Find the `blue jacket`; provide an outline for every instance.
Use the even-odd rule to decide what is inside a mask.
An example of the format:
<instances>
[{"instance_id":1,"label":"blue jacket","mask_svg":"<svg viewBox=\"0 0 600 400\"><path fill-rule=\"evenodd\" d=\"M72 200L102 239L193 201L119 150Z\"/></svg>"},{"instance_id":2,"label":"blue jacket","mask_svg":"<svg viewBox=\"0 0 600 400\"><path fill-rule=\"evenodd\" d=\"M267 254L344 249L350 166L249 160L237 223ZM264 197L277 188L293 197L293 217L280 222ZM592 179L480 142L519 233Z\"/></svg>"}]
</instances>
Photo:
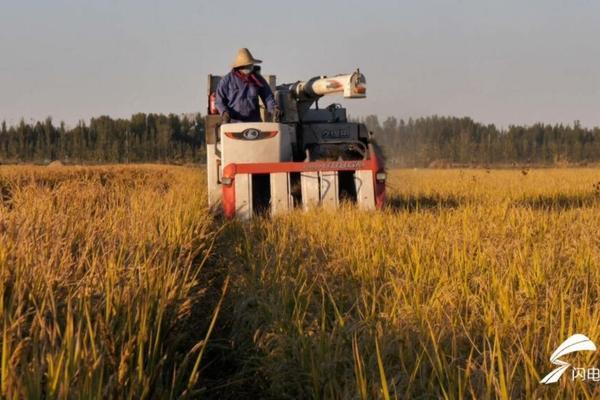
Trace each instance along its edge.
<instances>
[{"instance_id":1,"label":"blue jacket","mask_svg":"<svg viewBox=\"0 0 600 400\"><path fill-rule=\"evenodd\" d=\"M250 122L261 122L258 98L260 96L266 106L268 111L272 112L277 105L272 92L266 80L259 74L254 74L254 76L261 84L261 86L246 82L237 76L232 71L222 78L216 90L216 100L215 105L220 114L227 111L233 121Z\"/></svg>"}]
</instances>

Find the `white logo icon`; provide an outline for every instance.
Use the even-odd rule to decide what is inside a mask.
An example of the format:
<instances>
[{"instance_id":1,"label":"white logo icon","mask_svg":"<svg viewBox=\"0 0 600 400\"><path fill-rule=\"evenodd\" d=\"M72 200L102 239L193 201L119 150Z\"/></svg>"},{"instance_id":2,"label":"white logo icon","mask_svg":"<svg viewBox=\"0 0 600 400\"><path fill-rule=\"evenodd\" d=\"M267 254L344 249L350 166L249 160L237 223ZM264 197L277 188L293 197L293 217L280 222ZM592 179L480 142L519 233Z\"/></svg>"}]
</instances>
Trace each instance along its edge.
<instances>
[{"instance_id":1,"label":"white logo icon","mask_svg":"<svg viewBox=\"0 0 600 400\"><path fill-rule=\"evenodd\" d=\"M597 349L595 344L587 337L581 334L575 334L563 342L551 355L550 360L552 364L559 366L552 371L543 378L539 383L546 384L556 383L564 373L571 365L565 361L558 359L563 356L570 353L582 351L596 351Z\"/></svg>"},{"instance_id":2,"label":"white logo icon","mask_svg":"<svg viewBox=\"0 0 600 400\"><path fill-rule=\"evenodd\" d=\"M242 134L244 138L250 140L254 140L258 138L260 134L260 132L259 130L250 128L243 131Z\"/></svg>"}]
</instances>

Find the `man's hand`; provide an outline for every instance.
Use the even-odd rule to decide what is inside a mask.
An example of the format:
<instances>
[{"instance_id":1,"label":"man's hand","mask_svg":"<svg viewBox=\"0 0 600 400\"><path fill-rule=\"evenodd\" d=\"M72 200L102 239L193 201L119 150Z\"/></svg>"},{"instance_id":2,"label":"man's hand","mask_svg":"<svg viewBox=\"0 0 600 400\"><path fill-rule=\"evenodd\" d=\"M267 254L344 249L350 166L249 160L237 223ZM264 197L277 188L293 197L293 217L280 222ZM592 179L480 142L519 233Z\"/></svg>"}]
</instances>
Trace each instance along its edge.
<instances>
[{"instance_id":1,"label":"man's hand","mask_svg":"<svg viewBox=\"0 0 600 400\"><path fill-rule=\"evenodd\" d=\"M274 123L275 122L280 122L283 115L282 111L278 108L280 107L275 107L272 114Z\"/></svg>"},{"instance_id":2,"label":"man's hand","mask_svg":"<svg viewBox=\"0 0 600 400\"><path fill-rule=\"evenodd\" d=\"M226 111L222 113L221 118L221 123L224 124L230 123L231 119L231 118L228 112Z\"/></svg>"}]
</instances>

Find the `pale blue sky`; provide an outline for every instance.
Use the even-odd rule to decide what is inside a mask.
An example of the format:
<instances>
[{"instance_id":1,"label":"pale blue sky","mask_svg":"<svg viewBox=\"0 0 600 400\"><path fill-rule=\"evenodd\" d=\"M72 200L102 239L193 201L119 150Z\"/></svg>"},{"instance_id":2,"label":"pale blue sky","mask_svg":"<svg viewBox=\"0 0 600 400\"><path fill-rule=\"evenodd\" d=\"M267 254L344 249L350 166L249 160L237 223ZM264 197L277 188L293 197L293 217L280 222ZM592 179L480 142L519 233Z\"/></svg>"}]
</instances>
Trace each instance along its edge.
<instances>
[{"instance_id":1,"label":"pale blue sky","mask_svg":"<svg viewBox=\"0 0 600 400\"><path fill-rule=\"evenodd\" d=\"M255 56L264 60L263 74L276 73L280 82L306 79L316 75L350 72L359 66L368 79L368 99L343 102L355 116L370 114L408 118L435 114L473 117L477 120L502 124L581 121L585 125L600 125L600 1L583 0L491 1L480 0L414 1L274 1L108 0L104 1L62 0L0 0L0 119L43 118L48 115L71 122L97 115L128 116L134 112L204 112L207 73L226 73L239 47L248 46Z\"/></svg>"}]
</instances>

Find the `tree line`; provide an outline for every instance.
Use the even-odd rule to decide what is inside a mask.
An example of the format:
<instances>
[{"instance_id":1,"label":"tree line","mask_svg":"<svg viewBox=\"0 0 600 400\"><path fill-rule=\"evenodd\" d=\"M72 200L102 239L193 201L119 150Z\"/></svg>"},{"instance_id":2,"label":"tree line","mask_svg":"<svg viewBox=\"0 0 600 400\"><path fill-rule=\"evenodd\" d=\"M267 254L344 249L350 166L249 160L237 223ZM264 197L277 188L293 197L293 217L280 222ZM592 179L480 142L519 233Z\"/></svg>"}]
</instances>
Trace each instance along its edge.
<instances>
[{"instance_id":1,"label":"tree line","mask_svg":"<svg viewBox=\"0 0 600 400\"><path fill-rule=\"evenodd\" d=\"M390 164L405 167L462 166L579 164L600 161L600 128L584 128L577 122L570 125L557 125L537 124L529 126L512 125L505 129L499 129L495 125L478 123L469 118L444 117L436 116L405 120L388 117L381 123L376 115L360 118L373 133ZM56 160L74 163L174 162L179 163L200 163L205 161L205 134L204 121L201 115L150 114L138 113L126 119L104 116L93 118L88 122L80 121L75 127L68 127L63 123L56 124L50 119L28 123L23 120L18 124L9 126L3 121L0 127L0 163L45 163Z\"/></svg>"},{"instance_id":2,"label":"tree line","mask_svg":"<svg viewBox=\"0 0 600 400\"><path fill-rule=\"evenodd\" d=\"M81 121L74 127L67 128L64 123L54 124L50 117L43 121L27 123L22 119L19 124L9 127L4 121L0 128L0 161L5 163L24 162L45 163L56 160L74 163L115 163L138 162L201 162L205 159L204 132L203 118L199 114L188 116L138 113L127 119L116 119L106 116L91 119L89 123Z\"/></svg>"},{"instance_id":3,"label":"tree line","mask_svg":"<svg viewBox=\"0 0 600 400\"><path fill-rule=\"evenodd\" d=\"M541 123L528 126L511 125L506 129L500 129L492 124L481 124L467 117L462 118L433 116L405 121L390 117L380 123L376 116L368 116L362 120L372 132L390 164L408 167L435 167L459 165L463 166L520 165L553 165L582 164L600 161L600 128L584 128L577 120L571 125L558 124L550 125Z\"/></svg>"}]
</instances>

